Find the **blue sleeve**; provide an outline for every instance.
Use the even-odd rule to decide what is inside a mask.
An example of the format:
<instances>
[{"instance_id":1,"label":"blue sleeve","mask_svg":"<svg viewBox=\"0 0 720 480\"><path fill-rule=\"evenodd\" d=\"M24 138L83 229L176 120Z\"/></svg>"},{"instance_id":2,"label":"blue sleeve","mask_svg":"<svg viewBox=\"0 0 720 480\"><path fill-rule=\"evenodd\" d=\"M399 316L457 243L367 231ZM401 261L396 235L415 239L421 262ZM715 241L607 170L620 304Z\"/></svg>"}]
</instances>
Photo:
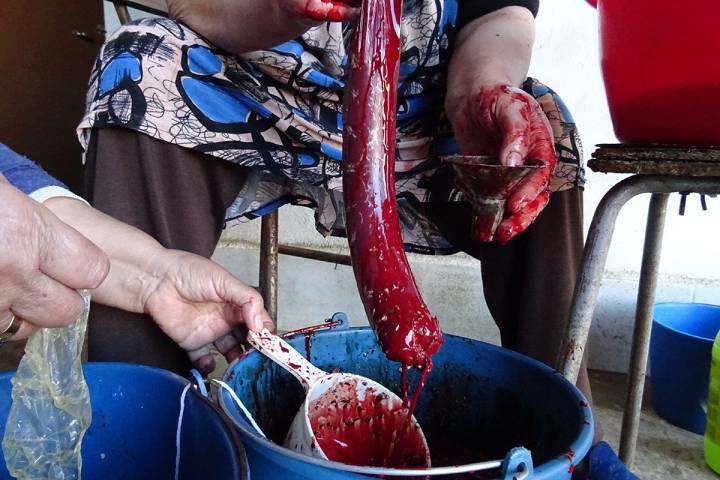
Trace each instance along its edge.
<instances>
[{"instance_id":1,"label":"blue sleeve","mask_svg":"<svg viewBox=\"0 0 720 480\"><path fill-rule=\"evenodd\" d=\"M51 176L38 165L27 158L22 156L0 143L0 173L15 187L28 195L43 187L54 186L67 188L64 184Z\"/></svg>"}]
</instances>

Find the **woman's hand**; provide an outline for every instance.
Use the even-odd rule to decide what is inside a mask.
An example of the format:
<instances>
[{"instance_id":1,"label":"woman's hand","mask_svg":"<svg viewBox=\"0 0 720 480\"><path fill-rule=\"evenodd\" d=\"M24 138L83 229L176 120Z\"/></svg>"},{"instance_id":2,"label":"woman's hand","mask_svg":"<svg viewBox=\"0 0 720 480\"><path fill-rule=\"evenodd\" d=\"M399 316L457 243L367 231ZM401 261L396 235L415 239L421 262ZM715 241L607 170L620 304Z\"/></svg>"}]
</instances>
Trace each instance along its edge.
<instances>
[{"instance_id":1,"label":"woman's hand","mask_svg":"<svg viewBox=\"0 0 720 480\"><path fill-rule=\"evenodd\" d=\"M50 327L64 327L77 320L84 309L84 302L76 290L95 288L104 280L110 267L109 259L97 246L59 219L49 210L12 186L0 174L0 332L8 327L14 315L24 320L12 340L26 338L39 328Z\"/></svg>"},{"instance_id":2,"label":"woman's hand","mask_svg":"<svg viewBox=\"0 0 720 480\"><path fill-rule=\"evenodd\" d=\"M552 132L548 121L538 102L523 90L505 85L479 86L473 93L455 101L456 105L450 105L447 110L453 125L456 139L463 154L497 155L501 164L506 166L541 165L539 169L524 179L512 192L507 200L505 217L494 235L502 245L528 227L547 204L549 199L549 185L557 160Z\"/></svg>"},{"instance_id":3,"label":"woman's hand","mask_svg":"<svg viewBox=\"0 0 720 480\"><path fill-rule=\"evenodd\" d=\"M274 330L273 323L263 306L263 301L259 293L236 278L225 269L206 258L182 251L166 250L149 267L154 279L147 284L143 297L144 312L150 315L165 333L183 348L189 352L197 368L205 374L214 370L214 360L205 347L214 342L219 351L230 361L241 355L240 342L244 337L244 328L259 332L263 327Z\"/></svg>"},{"instance_id":4,"label":"woman's hand","mask_svg":"<svg viewBox=\"0 0 720 480\"><path fill-rule=\"evenodd\" d=\"M468 155L479 154L498 155L500 163L507 165L535 164L543 167L523 180L509 196L504 217L494 236L500 243L505 243L528 227L548 202L549 194L548 185L556 163L553 136L548 122L538 103L529 95L517 87L525 80L530 62L534 37L534 18L526 7L506 7L474 20L460 30L449 66L445 110L452 125L462 153Z\"/></svg>"},{"instance_id":5,"label":"woman's hand","mask_svg":"<svg viewBox=\"0 0 720 480\"><path fill-rule=\"evenodd\" d=\"M145 233L110 217L75 199L58 197L46 200L45 205L62 220L72 226L105 251L110 260L110 271L105 281L91 293L95 302L137 313L148 313L164 332L188 352L196 367L204 373L208 373L214 369L214 362L207 347L213 343L230 361L241 353L238 340L244 338L246 327L258 331L264 326L274 330L272 322L264 309L261 296L253 289L210 260L190 253L167 249Z\"/></svg>"}]
</instances>

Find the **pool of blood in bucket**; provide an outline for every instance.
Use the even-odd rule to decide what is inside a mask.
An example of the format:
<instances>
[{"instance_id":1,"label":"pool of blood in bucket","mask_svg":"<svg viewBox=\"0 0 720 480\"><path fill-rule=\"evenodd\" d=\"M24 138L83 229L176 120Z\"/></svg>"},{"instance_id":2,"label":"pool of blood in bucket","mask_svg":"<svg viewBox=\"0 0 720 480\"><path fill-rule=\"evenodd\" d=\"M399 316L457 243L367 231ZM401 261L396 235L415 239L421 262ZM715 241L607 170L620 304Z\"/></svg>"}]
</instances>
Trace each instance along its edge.
<instances>
[{"instance_id":1,"label":"pool of blood in bucket","mask_svg":"<svg viewBox=\"0 0 720 480\"><path fill-rule=\"evenodd\" d=\"M364 385L364 397L359 400L357 392L358 386L355 382L345 381L338 384L313 401L309 407L310 424L320 447L330 460L361 466L380 466L396 468L421 468L426 466L425 449L422 434L417 423L408 423L408 410L399 399L393 399L369 386Z\"/></svg>"},{"instance_id":2,"label":"pool of blood in bucket","mask_svg":"<svg viewBox=\"0 0 720 480\"><path fill-rule=\"evenodd\" d=\"M504 447L508 439L495 438L498 444L491 446L494 442L481 435L474 435L469 432L464 434L450 433L445 428L425 430L424 433L430 448L433 466L452 466L498 459L503 457L506 451ZM344 463L359 464L363 462L362 466L372 465L365 461L372 448L354 455L354 460L347 461L343 459L347 454L343 445L332 441L334 429L326 427L322 429L325 433L320 445L330 458ZM446 476L446 480L475 480L494 479L498 477L499 469L482 472L473 472L452 476ZM321 402L313 403L310 407L311 426L315 432L319 421L319 416L329 410L327 401L338 400L329 396ZM406 366L401 369L401 388L407 402L414 403L409 393L407 373L411 370ZM401 412L405 412L405 423L407 427L408 409L394 404L394 414L397 420L403 421ZM470 405L448 398L449 403L444 403L444 408L470 408ZM314 333L305 334L306 357L310 359L311 349L311 337ZM342 411L338 414L337 409L333 404L332 414L335 421L344 419ZM276 435L280 442L284 437L286 429L281 429L282 434ZM338 368L326 368L336 374L342 371ZM417 385L424 387L425 378L421 378ZM418 438L420 442L417 446L422 451L422 441ZM383 445L374 450L382 451ZM435 412L442 416L444 412ZM372 436L363 438L372 440ZM422 458L418 462L422 467ZM335 455L344 457L336 459ZM439 395L436 390L433 395ZM341 436L339 441L344 442Z\"/></svg>"}]
</instances>

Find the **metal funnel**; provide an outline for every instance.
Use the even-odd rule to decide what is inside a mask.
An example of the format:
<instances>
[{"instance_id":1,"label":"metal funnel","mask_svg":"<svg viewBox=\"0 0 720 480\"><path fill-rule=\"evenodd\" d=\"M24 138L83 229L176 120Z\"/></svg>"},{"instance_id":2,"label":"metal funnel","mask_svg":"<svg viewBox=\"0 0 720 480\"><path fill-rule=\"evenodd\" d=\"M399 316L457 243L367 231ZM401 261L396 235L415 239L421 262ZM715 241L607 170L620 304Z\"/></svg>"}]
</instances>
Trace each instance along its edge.
<instances>
[{"instance_id":1,"label":"metal funnel","mask_svg":"<svg viewBox=\"0 0 720 480\"><path fill-rule=\"evenodd\" d=\"M472 156L455 155L441 157L441 161L452 164L456 174L455 184L463 193L473 206L473 213L472 236L474 240L488 242L493 240L495 232L503 218L507 198L516 186L529 174L541 167L537 165L507 166L500 165L498 157L483 155Z\"/></svg>"}]
</instances>

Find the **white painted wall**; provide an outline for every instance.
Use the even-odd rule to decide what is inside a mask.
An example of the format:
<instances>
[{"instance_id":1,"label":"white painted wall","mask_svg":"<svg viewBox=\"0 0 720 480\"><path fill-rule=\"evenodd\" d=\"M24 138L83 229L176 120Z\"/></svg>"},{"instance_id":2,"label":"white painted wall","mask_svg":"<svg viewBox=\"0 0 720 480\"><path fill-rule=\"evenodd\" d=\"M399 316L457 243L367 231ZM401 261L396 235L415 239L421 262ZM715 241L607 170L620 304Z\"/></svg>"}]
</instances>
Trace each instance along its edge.
<instances>
[{"instance_id":1,"label":"white painted wall","mask_svg":"<svg viewBox=\"0 0 720 480\"><path fill-rule=\"evenodd\" d=\"M582 0L544 0L537 21L537 39L531 73L559 92L571 109L579 125L587 159L596 144L616 142L608 113L599 66L596 12ZM626 369L634 310L636 285L641 255L648 195L629 202L620 215L590 337L591 367L622 372ZM690 197L685 217L676 216L679 200L677 195L670 200L658 297L659 301L696 301L720 304L720 202L709 200L710 212L700 213L698 197ZM463 255L449 257L412 256L411 260L420 287L431 309L440 318L445 331L497 342L498 335L482 299L479 263ZM287 329L317 322L336 311L345 311L359 326L366 322L355 288L351 268L287 257L280 257L280 326ZM257 278L257 247L259 222L229 227L214 257L235 273L253 284ZM290 244L310 246L345 252L345 241L341 239L323 239L314 230L311 210L285 206L281 211L281 242ZM586 228L600 199L623 176L588 173L586 192ZM108 32L118 25L113 11L108 9Z\"/></svg>"}]
</instances>

